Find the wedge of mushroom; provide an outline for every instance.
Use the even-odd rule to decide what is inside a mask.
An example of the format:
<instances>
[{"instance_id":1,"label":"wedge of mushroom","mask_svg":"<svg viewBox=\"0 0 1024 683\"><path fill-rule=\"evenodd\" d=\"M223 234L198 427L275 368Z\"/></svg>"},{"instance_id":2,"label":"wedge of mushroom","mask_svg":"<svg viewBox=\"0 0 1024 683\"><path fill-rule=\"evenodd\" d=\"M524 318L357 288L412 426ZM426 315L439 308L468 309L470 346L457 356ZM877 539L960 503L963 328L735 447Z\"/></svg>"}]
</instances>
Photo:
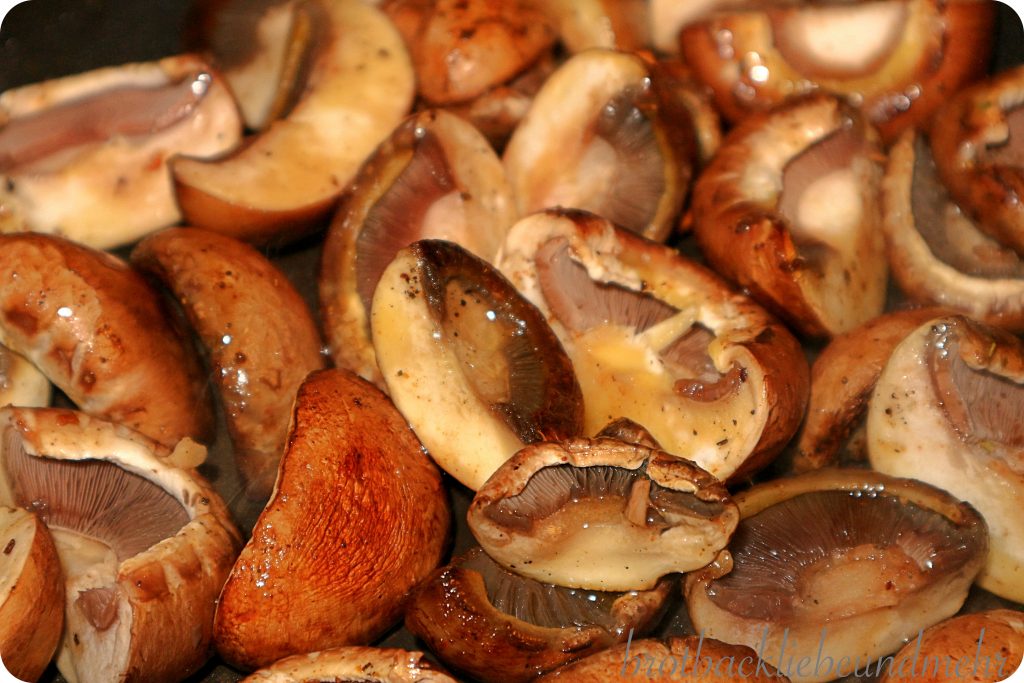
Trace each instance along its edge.
<instances>
[{"instance_id":1,"label":"wedge of mushroom","mask_svg":"<svg viewBox=\"0 0 1024 683\"><path fill-rule=\"evenodd\" d=\"M659 78L644 60L635 55L607 49L592 49L571 57L543 84L526 115L509 140L503 158L520 216L550 207L578 208L594 212L629 230L660 241L669 236L688 193L695 156L695 134L688 110L667 94Z\"/></svg>"},{"instance_id":2,"label":"wedge of mushroom","mask_svg":"<svg viewBox=\"0 0 1024 683\"><path fill-rule=\"evenodd\" d=\"M870 122L878 127L885 141L892 141L903 129L922 123L954 92L981 76L987 70L996 8L986 0L947 2L940 0L873 0L859 3L834 2L816 3L783 2L749 3L715 13L684 28L679 36L680 53L694 68L699 79L714 89L717 103L724 115L734 123L753 111L764 110L792 95L821 90L844 94L857 102Z\"/></svg>"},{"instance_id":3,"label":"wedge of mushroom","mask_svg":"<svg viewBox=\"0 0 1024 683\"><path fill-rule=\"evenodd\" d=\"M56 665L69 683L133 681L174 682L197 670L212 653L212 624L217 598L242 542L221 499L197 473L167 464L169 450L130 430L71 410L8 408L0 410L0 505L30 508L45 522L53 536L64 574L65 625Z\"/></svg>"},{"instance_id":4,"label":"wedge of mushroom","mask_svg":"<svg viewBox=\"0 0 1024 683\"><path fill-rule=\"evenodd\" d=\"M357 681L369 683L456 683L456 680L429 662L422 652L410 651L393 648L379 648L352 646L287 657L244 678L241 683L308 683L312 681Z\"/></svg>"},{"instance_id":5,"label":"wedge of mushroom","mask_svg":"<svg viewBox=\"0 0 1024 683\"><path fill-rule=\"evenodd\" d=\"M557 440L579 435L583 424L583 398L571 362L541 313L495 269L452 242L423 239L401 250L384 272L372 301L371 326L377 360L392 399L436 462L460 482L475 490L507 459L526 444L544 440Z\"/></svg>"},{"instance_id":6,"label":"wedge of mushroom","mask_svg":"<svg viewBox=\"0 0 1024 683\"><path fill-rule=\"evenodd\" d=\"M285 118L279 120L231 155L212 161L179 158L172 162L177 198L187 223L258 243L291 241L310 232L330 211L364 160L405 116L412 102L414 83L409 56L394 26L380 10L360 0L310 0L308 6L321 37L300 99Z\"/></svg>"},{"instance_id":7,"label":"wedge of mushroom","mask_svg":"<svg viewBox=\"0 0 1024 683\"><path fill-rule=\"evenodd\" d=\"M410 117L398 127L363 166L335 216L323 248L319 282L321 314L335 363L383 386L371 341L369 315L373 294L381 275L399 250L422 238L452 240L491 263L516 215L510 190L500 161L484 137L472 125L455 115L442 110L428 110Z\"/></svg>"},{"instance_id":8,"label":"wedge of mushroom","mask_svg":"<svg viewBox=\"0 0 1024 683\"><path fill-rule=\"evenodd\" d=\"M27 233L0 236L0 343L32 362L83 411L130 427L171 448L186 436L201 440L208 439L214 423L199 362L171 314L148 283L120 259L52 236Z\"/></svg>"},{"instance_id":9,"label":"wedge of mushroom","mask_svg":"<svg viewBox=\"0 0 1024 683\"><path fill-rule=\"evenodd\" d=\"M974 508L927 484L864 470L820 470L801 476L761 483L735 497L742 518L728 549L711 565L686 577L685 592L688 611L695 628L705 636L754 648L782 673L796 681L825 681L851 674L857 662L866 663L897 649L917 632L958 612L987 554L988 532L984 521ZM813 666L799 665L805 657Z\"/></svg>"},{"instance_id":10,"label":"wedge of mushroom","mask_svg":"<svg viewBox=\"0 0 1024 683\"><path fill-rule=\"evenodd\" d=\"M241 137L241 119L232 96L217 73L194 55L182 55L153 62L111 67L17 88L0 95L0 232L33 231L60 235L101 250L129 243L149 232L176 223L180 218L166 161L177 153L207 158L235 148Z\"/></svg>"},{"instance_id":11,"label":"wedge of mushroom","mask_svg":"<svg viewBox=\"0 0 1024 683\"><path fill-rule=\"evenodd\" d=\"M645 634L657 624L676 581L666 577L651 590L613 593L569 589L530 580L502 568L480 548L473 548L430 576L413 591L406 611L405 626L426 644L446 666L488 683L525 683L543 673L627 639Z\"/></svg>"},{"instance_id":12,"label":"wedge of mushroom","mask_svg":"<svg viewBox=\"0 0 1024 683\"><path fill-rule=\"evenodd\" d=\"M512 227L499 258L499 267L546 316L572 360L585 397L585 434L594 435L610 420L625 416L644 426L667 452L692 460L719 479L738 479L769 463L796 431L806 405L808 386L806 361L793 335L752 301L731 291L717 276L674 251L615 228L610 222L582 212L548 211L526 217Z\"/></svg>"},{"instance_id":13,"label":"wedge of mushroom","mask_svg":"<svg viewBox=\"0 0 1024 683\"><path fill-rule=\"evenodd\" d=\"M26 510L0 506L0 661L0 669L20 681L37 681L49 664L60 641L64 615L64 596L62 570L53 541L46 527L37 516Z\"/></svg>"},{"instance_id":14,"label":"wedge of mushroom","mask_svg":"<svg viewBox=\"0 0 1024 683\"><path fill-rule=\"evenodd\" d=\"M41 407L49 404L51 393L51 386L48 378L30 362L22 356L1 345L0 346L0 406L11 405L27 407Z\"/></svg>"},{"instance_id":15,"label":"wedge of mushroom","mask_svg":"<svg viewBox=\"0 0 1024 683\"><path fill-rule=\"evenodd\" d=\"M821 94L795 99L771 111L750 118L732 131L695 186L693 208L695 231L700 246L713 268L751 292L754 298L809 336L829 336L845 332L881 313L885 302L887 275L880 209L881 155L877 135L859 113L832 95Z\"/></svg>"},{"instance_id":16,"label":"wedge of mushroom","mask_svg":"<svg viewBox=\"0 0 1024 683\"><path fill-rule=\"evenodd\" d=\"M869 407L867 420L868 452L872 468L895 476L913 477L942 488L974 505L983 514L991 533L991 548L978 582L981 587L1013 601L1024 602L1024 533L1020 504L1024 483L1023 435L1021 430L1020 403L1024 395L1024 344L1013 335L958 316L946 316L929 321L912 331L894 350L877 383Z\"/></svg>"}]
</instances>

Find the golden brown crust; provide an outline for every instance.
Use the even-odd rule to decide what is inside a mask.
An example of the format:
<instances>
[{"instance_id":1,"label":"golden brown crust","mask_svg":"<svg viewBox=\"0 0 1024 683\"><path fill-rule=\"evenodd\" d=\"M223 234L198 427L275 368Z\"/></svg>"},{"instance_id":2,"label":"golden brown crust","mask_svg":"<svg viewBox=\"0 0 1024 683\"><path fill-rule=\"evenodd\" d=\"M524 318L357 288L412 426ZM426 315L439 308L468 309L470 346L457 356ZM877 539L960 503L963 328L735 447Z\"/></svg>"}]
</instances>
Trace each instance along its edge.
<instances>
[{"instance_id":1,"label":"golden brown crust","mask_svg":"<svg viewBox=\"0 0 1024 683\"><path fill-rule=\"evenodd\" d=\"M287 657L243 679L242 683L308 683L312 681L331 681L352 680L387 683L457 683L456 680L427 660L422 652L390 648L352 646Z\"/></svg>"}]
</instances>

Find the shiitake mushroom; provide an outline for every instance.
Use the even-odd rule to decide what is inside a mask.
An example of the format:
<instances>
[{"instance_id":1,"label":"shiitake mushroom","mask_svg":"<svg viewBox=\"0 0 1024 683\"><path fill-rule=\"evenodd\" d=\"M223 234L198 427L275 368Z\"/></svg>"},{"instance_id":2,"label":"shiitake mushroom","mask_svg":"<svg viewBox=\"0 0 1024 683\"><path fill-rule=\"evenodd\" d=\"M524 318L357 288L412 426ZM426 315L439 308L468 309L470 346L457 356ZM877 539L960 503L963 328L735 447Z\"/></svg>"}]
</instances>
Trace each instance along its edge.
<instances>
[{"instance_id":1,"label":"shiitake mushroom","mask_svg":"<svg viewBox=\"0 0 1024 683\"><path fill-rule=\"evenodd\" d=\"M378 648L358 646L349 646L287 657L246 677L241 683L311 683L315 681L344 681L364 683L457 683L457 681L426 659L424 653L393 648Z\"/></svg>"},{"instance_id":2,"label":"shiitake mushroom","mask_svg":"<svg viewBox=\"0 0 1024 683\"><path fill-rule=\"evenodd\" d=\"M29 407L41 407L49 404L51 393L51 385L46 376L28 360L0 344L0 406L11 405Z\"/></svg>"}]
</instances>

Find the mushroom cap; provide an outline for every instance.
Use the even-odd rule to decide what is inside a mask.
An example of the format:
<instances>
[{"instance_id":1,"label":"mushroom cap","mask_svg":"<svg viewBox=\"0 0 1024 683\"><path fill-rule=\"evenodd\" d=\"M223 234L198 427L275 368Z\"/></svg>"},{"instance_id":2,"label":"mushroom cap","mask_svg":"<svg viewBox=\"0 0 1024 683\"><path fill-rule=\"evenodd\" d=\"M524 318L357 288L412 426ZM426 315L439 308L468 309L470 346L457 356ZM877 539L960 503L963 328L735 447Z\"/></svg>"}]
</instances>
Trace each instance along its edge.
<instances>
[{"instance_id":1,"label":"mushroom cap","mask_svg":"<svg viewBox=\"0 0 1024 683\"><path fill-rule=\"evenodd\" d=\"M259 670L244 679L240 683L306 683L310 681L353 680L375 683L456 683L456 680L426 660L422 652L410 651L392 648L379 648L351 646L286 657L265 668Z\"/></svg>"},{"instance_id":2,"label":"mushroom cap","mask_svg":"<svg viewBox=\"0 0 1024 683\"><path fill-rule=\"evenodd\" d=\"M562 46L572 55L593 48L617 49L626 52L634 52L644 49L649 43L650 23L648 17L648 0L548 0L541 5L556 22L559 40Z\"/></svg>"},{"instance_id":3,"label":"mushroom cap","mask_svg":"<svg viewBox=\"0 0 1024 683\"><path fill-rule=\"evenodd\" d=\"M212 624L217 598L242 542L222 500L197 473L168 465L166 448L129 429L70 410L7 407L0 411L0 505L32 506L49 526L64 568L65 629L56 664L70 683L98 681L175 681L198 669L212 653ZM72 482L69 489L60 489L62 481Z\"/></svg>"},{"instance_id":4,"label":"mushroom cap","mask_svg":"<svg viewBox=\"0 0 1024 683\"><path fill-rule=\"evenodd\" d=\"M30 362L20 355L1 345L0 346L0 406L13 405L28 407L40 407L50 404L51 386L46 376Z\"/></svg>"}]
</instances>

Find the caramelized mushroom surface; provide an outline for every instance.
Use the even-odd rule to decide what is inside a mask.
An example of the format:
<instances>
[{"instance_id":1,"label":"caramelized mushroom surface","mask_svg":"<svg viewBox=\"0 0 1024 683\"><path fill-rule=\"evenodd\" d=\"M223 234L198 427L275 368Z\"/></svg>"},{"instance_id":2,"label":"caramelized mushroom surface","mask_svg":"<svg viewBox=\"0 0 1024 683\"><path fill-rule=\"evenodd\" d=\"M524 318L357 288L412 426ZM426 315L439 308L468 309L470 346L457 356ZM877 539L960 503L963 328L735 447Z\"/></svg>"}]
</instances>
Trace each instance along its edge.
<instances>
[{"instance_id":1,"label":"caramelized mushroom surface","mask_svg":"<svg viewBox=\"0 0 1024 683\"><path fill-rule=\"evenodd\" d=\"M51 393L51 386L48 378L30 362L22 356L1 345L0 346L0 406L11 405L27 407L41 407L49 404Z\"/></svg>"},{"instance_id":2,"label":"caramelized mushroom surface","mask_svg":"<svg viewBox=\"0 0 1024 683\"><path fill-rule=\"evenodd\" d=\"M379 648L352 646L287 657L246 677L241 683L311 683L317 681L335 681L369 683L457 683L455 679L440 670L425 659L424 653L390 648Z\"/></svg>"}]
</instances>

